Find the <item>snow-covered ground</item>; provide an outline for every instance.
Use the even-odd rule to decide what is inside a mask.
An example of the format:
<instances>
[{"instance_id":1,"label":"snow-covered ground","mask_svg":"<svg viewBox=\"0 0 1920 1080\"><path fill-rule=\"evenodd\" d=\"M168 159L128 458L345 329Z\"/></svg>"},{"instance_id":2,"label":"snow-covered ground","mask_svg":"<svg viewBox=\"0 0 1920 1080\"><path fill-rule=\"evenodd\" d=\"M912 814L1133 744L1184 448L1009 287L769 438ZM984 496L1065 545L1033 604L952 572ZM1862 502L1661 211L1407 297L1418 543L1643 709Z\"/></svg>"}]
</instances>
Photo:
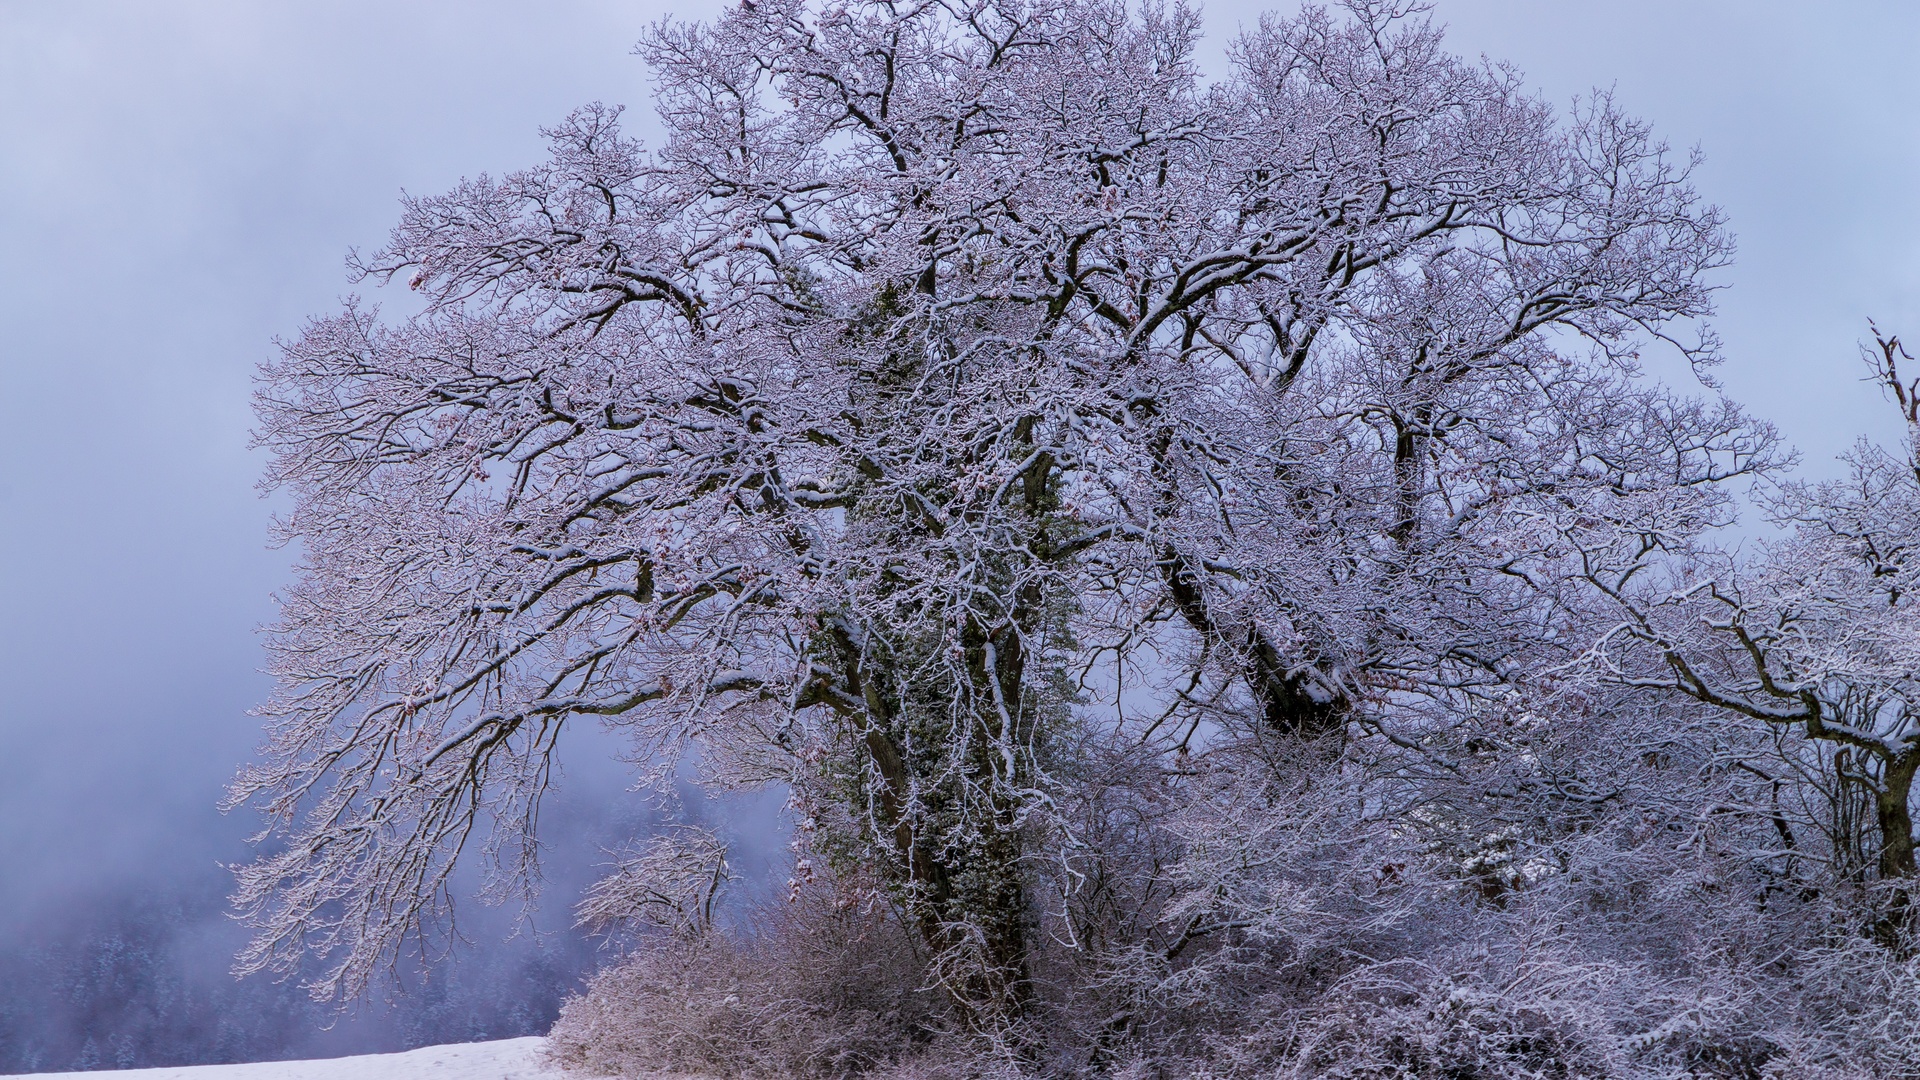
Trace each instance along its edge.
<instances>
[{"instance_id":1,"label":"snow-covered ground","mask_svg":"<svg viewBox=\"0 0 1920 1080\"><path fill-rule=\"evenodd\" d=\"M405 1052L326 1059L160 1068L98 1072L71 1072L22 1074L19 1080L110 1076L115 1080L344 1080L558 1080L564 1074L540 1063L545 1038L534 1036L506 1040L425 1047Z\"/></svg>"}]
</instances>

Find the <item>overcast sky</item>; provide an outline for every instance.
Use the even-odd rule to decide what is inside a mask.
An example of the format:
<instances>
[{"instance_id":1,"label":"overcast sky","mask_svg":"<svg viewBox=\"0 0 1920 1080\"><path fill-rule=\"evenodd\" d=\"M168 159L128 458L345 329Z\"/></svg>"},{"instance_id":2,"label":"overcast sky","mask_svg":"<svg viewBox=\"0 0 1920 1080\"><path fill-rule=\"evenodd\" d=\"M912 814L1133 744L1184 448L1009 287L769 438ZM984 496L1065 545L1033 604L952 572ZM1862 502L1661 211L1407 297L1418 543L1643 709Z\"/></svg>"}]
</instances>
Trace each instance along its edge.
<instances>
[{"instance_id":1,"label":"overcast sky","mask_svg":"<svg viewBox=\"0 0 1920 1080\"><path fill-rule=\"evenodd\" d=\"M185 0L0 0L0 919L87 889L243 854L233 839L247 822L220 822L211 806L257 736L246 709L264 693L256 635L288 559L265 545L271 505L252 488L263 461L247 448L249 378L273 344L346 294L343 254L381 243L402 190L432 194L476 172L503 172L538 160L538 127L595 98L647 111L645 69L628 51L644 26L668 11L699 16L714 4L644 0L193 2ZM1914 114L1920 7L1907 0L1864 2L1442 0L1435 9L1457 51L1511 61L1554 103L1605 86L1679 148L1698 144L1708 156L1696 186L1728 211L1741 248L1721 300L1727 390L1779 425L1820 474L1859 431L1891 432L1891 412L1861 379L1854 351L1869 316L1920 337L1920 212L1913 197L1920 133ZM1207 4L1215 57L1220 40L1262 4Z\"/></svg>"}]
</instances>

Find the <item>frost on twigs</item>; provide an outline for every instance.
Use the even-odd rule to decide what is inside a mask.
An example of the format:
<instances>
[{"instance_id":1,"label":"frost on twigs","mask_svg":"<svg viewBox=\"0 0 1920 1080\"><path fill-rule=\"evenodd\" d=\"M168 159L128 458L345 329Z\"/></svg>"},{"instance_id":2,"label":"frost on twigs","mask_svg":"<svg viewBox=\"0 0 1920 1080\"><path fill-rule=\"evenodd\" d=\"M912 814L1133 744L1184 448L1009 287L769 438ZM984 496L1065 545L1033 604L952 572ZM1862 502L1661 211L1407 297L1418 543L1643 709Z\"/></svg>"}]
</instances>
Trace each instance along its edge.
<instances>
[{"instance_id":1,"label":"frost on twigs","mask_svg":"<svg viewBox=\"0 0 1920 1080\"><path fill-rule=\"evenodd\" d=\"M584 993L566 1005L548 1040L551 1055L565 1067L597 1075L690 1075L775 1078L860 1076L898 1069L908 1077L914 1061L927 1061L944 1001L926 981L922 954L891 908L847 883L821 880L798 896L751 912L751 934L645 939L636 948L593 979ZM955 1064L968 1059L965 1047L943 1046Z\"/></svg>"},{"instance_id":2,"label":"frost on twigs","mask_svg":"<svg viewBox=\"0 0 1920 1080\"><path fill-rule=\"evenodd\" d=\"M681 936L698 936L712 929L716 899L732 877L727 867L727 845L708 831L692 827L682 827L656 838L637 853L620 861L612 873L590 887L576 910L576 924L601 933L618 928L653 927Z\"/></svg>"}]
</instances>

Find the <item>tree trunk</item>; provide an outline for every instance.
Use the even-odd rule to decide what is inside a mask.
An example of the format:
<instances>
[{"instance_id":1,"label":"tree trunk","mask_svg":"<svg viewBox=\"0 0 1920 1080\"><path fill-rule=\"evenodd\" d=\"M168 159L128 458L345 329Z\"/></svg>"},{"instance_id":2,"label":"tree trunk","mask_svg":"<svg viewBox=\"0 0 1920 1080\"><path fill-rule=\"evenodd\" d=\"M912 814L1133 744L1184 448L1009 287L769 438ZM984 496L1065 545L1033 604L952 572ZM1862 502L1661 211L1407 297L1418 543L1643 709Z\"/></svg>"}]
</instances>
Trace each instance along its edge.
<instances>
[{"instance_id":1,"label":"tree trunk","mask_svg":"<svg viewBox=\"0 0 1920 1080\"><path fill-rule=\"evenodd\" d=\"M1920 768L1920 754L1910 752L1895 759L1886 767L1880 788L1876 793L1876 811L1881 840L1878 870L1882 880L1910 879L1916 874L1916 850L1910 806L1911 789L1916 770Z\"/></svg>"},{"instance_id":2,"label":"tree trunk","mask_svg":"<svg viewBox=\"0 0 1920 1080\"><path fill-rule=\"evenodd\" d=\"M973 724L971 757L961 763L966 775L958 786L903 751L895 730L909 710L954 697L958 686L902 686L863 663L857 647L843 629L834 634L845 687L864 703L859 736L880 783L877 824L891 841L908 890L913 928L939 960L938 974L969 1022L987 1028L1023 1011L1030 996L1028 961L1031 931L1018 822L1020 813L1008 790L1015 776L996 784L996 744L1003 738L1019 744L1024 732L1002 732L1001 702L1007 720L1019 724L1025 657L1011 630L992 637L972 631L962 638L972 684L966 691L974 715L954 721ZM968 832L958 831L956 821L976 822Z\"/></svg>"},{"instance_id":3,"label":"tree trunk","mask_svg":"<svg viewBox=\"0 0 1920 1080\"><path fill-rule=\"evenodd\" d=\"M1910 750L1887 761L1875 794L1875 806L1880 843L1877 871L1882 886L1888 890L1887 907L1875 929L1875 936L1888 946L1904 951L1911 948L1916 912L1912 894L1916 870L1916 847L1910 805L1911 791L1916 772L1920 767L1920 750Z\"/></svg>"}]
</instances>

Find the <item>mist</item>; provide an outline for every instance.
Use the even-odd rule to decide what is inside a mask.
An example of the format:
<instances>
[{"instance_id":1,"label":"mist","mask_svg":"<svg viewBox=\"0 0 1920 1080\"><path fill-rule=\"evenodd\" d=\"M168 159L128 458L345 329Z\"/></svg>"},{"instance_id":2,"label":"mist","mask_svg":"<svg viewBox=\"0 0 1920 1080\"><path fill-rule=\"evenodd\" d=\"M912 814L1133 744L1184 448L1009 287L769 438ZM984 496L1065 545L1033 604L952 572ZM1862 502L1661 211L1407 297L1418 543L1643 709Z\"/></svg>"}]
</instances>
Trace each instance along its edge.
<instances>
[{"instance_id":1,"label":"mist","mask_svg":"<svg viewBox=\"0 0 1920 1080\"><path fill-rule=\"evenodd\" d=\"M292 556L268 544L274 504L254 487L264 459L249 449L251 375L274 345L349 293L344 254L381 244L403 191L430 195L470 175L507 172L541 157L540 129L587 100L626 103L634 130L649 134L646 70L629 49L654 19L716 11L714 2L267 2L81 0L50 6L0 0L0 466L0 987L0 1071L145 1065L357 1052L539 1031L603 953L571 929L567 911L609 849L666 813L730 818L762 875L775 873L777 799L664 810L640 799L607 737L585 730L567 748L552 814L548 889L530 932L508 912L463 905L468 940L450 967L411 971L344 1020L290 984L226 974L244 931L226 916L227 864L247 860L253 816L216 811L226 783L260 738L248 709L266 695L258 636ZM1742 244L1717 319L1728 362L1713 375L1805 452L1809 474L1831 476L1833 456L1892 418L1853 360L1868 317L1920 337L1920 210L1907 194L1920 159L1919 78L1907 62L1920 14L1897 2L1561 5L1517 0L1456 0L1435 6L1455 49L1513 63L1556 105L1604 88L1678 147L1702 147L1697 189L1727 209ZM1261 4L1209 3L1207 62Z\"/></svg>"}]
</instances>

